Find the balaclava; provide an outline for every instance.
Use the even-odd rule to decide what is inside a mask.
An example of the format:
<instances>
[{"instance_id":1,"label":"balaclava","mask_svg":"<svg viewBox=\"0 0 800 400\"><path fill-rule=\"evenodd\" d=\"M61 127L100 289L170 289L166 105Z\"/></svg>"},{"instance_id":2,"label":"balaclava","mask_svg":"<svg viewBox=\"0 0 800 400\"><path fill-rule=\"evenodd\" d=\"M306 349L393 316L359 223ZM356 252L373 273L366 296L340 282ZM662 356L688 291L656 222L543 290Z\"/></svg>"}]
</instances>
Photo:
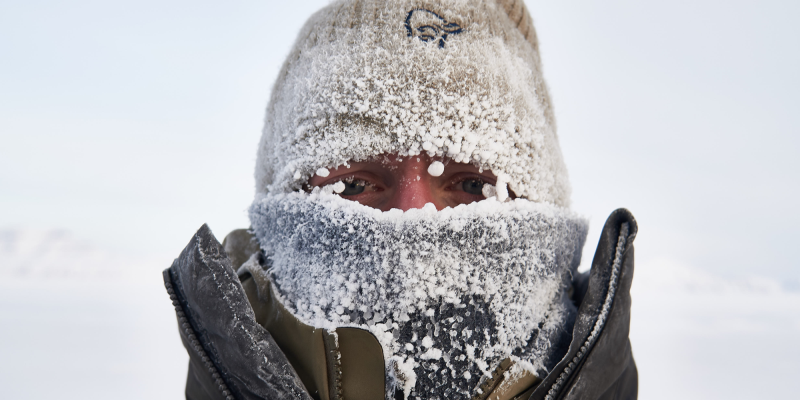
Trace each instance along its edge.
<instances>
[{"instance_id":1,"label":"balaclava","mask_svg":"<svg viewBox=\"0 0 800 400\"><path fill-rule=\"evenodd\" d=\"M398 389L407 398L469 399L502 359L511 358L517 370L541 376L559 361L568 345L576 311L566 294L571 276L578 266L587 228L586 221L569 211L569 185L555 130L553 115L543 78L532 21L521 0L397 0L340 0L313 15L302 30L276 82L268 108L256 166L256 197L249 211L252 224L267 261L263 274L268 274L283 305L305 324L328 329L349 325L371 331L382 344L387 371L387 399ZM418 210L382 212L336 196L330 189L304 192L304 183L316 173L325 176L326 169L391 153L409 157L423 153L435 158L445 157L492 171L499 179L490 199L439 211L430 205ZM511 201L509 189L518 197Z\"/></svg>"}]
</instances>

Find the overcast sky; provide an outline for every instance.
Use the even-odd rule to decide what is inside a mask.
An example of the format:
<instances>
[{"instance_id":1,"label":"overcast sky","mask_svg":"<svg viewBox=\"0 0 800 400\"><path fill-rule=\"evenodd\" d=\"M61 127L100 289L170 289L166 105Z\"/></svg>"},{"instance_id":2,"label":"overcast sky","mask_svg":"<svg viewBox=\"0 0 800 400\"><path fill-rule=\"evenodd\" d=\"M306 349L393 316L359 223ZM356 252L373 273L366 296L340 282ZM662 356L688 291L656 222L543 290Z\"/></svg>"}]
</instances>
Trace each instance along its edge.
<instances>
[{"instance_id":1,"label":"overcast sky","mask_svg":"<svg viewBox=\"0 0 800 400\"><path fill-rule=\"evenodd\" d=\"M90 241L122 253L162 257L166 268L200 225L207 222L221 240L229 230L248 226L246 210L252 198L255 153L270 87L303 21L328 1L122 1L78 0L73 2L33 0L0 2L0 229L66 229ZM768 276L795 288L800 282L798 259L792 250L799 240L798 180L800 145L800 54L800 3L789 1L527 1L539 35L545 73L555 105L561 143L573 184L573 209L590 217L593 225L585 256L590 258L605 217L617 207L628 207L638 219L641 230L636 241L638 267L678 265L733 277Z\"/></svg>"}]
</instances>

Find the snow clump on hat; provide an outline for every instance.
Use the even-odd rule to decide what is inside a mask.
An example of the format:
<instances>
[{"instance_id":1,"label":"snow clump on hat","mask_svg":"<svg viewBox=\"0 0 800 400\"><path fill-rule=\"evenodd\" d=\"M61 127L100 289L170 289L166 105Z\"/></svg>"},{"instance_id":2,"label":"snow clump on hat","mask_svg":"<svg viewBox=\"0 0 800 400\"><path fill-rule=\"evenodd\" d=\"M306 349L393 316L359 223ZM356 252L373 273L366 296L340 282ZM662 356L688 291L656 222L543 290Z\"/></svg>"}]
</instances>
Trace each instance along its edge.
<instances>
[{"instance_id":1,"label":"snow clump on hat","mask_svg":"<svg viewBox=\"0 0 800 400\"><path fill-rule=\"evenodd\" d=\"M435 158L449 158L456 162L470 163L497 176L499 186L505 185L519 197L565 208L569 206L570 187L557 136L552 108L542 73L535 30L522 0L447 0L433 1L407 0L337 0L312 16L301 31L274 85L258 150L256 170L256 200L270 193L286 193L298 190L318 170L366 160L382 154L417 155L425 153Z\"/></svg>"}]
</instances>

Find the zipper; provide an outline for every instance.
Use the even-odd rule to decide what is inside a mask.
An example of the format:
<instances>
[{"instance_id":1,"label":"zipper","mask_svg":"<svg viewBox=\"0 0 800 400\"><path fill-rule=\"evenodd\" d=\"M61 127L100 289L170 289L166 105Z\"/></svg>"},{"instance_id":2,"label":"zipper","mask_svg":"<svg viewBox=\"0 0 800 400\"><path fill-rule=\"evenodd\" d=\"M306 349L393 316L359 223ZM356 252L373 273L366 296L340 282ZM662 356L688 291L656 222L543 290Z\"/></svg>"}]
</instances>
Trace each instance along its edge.
<instances>
[{"instance_id":1,"label":"zipper","mask_svg":"<svg viewBox=\"0 0 800 400\"><path fill-rule=\"evenodd\" d=\"M330 400L343 400L342 377L342 369L341 354L338 347L338 334L334 331L323 330L323 342L325 347L328 373L329 390Z\"/></svg>"},{"instance_id":2,"label":"zipper","mask_svg":"<svg viewBox=\"0 0 800 400\"><path fill-rule=\"evenodd\" d=\"M169 269L164 271L164 280L166 289L175 308L179 325L191 348L198 354L217 387L226 400L234 400L230 390L197 338L193 329L184 311L181 303L172 285L172 277Z\"/></svg>"},{"instance_id":3,"label":"zipper","mask_svg":"<svg viewBox=\"0 0 800 400\"><path fill-rule=\"evenodd\" d=\"M622 264L622 259L626 248L626 244L629 231L629 224L626 222L621 225L612 268L612 272L609 281L608 291L597 320L588 338L586 339L578 352L564 369L546 394L545 400L555 400L563 386L569 379L573 372L577 371L580 364L594 345L604 327L612 306L613 302L615 296Z\"/></svg>"}]
</instances>

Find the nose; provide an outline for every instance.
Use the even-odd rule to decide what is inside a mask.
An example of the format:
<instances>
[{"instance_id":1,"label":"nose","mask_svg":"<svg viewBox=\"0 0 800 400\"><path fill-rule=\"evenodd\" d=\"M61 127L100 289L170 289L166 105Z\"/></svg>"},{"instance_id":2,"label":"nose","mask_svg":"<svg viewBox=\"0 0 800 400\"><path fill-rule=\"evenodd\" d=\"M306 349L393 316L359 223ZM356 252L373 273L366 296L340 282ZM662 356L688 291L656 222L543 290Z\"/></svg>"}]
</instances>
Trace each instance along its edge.
<instances>
[{"instance_id":1,"label":"nose","mask_svg":"<svg viewBox=\"0 0 800 400\"><path fill-rule=\"evenodd\" d=\"M436 200L432 189L431 178L427 171L429 160L425 157L412 157L405 162L400 163L398 170L398 179L396 190L393 191L392 196L384 211L395 208L405 211L416 208L421 208L428 203L433 203L436 207L438 211L442 209Z\"/></svg>"}]
</instances>

